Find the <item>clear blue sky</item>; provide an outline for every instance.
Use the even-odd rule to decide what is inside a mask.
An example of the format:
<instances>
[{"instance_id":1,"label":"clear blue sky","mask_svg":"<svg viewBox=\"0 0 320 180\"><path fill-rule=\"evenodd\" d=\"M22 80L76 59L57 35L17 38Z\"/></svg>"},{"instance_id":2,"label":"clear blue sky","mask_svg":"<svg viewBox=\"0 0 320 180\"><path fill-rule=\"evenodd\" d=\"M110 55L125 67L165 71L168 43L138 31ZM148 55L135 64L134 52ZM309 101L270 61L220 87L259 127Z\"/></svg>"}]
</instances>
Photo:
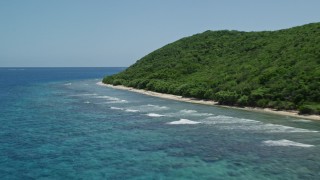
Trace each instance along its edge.
<instances>
[{"instance_id":1,"label":"clear blue sky","mask_svg":"<svg viewBox=\"0 0 320 180\"><path fill-rule=\"evenodd\" d=\"M167 44L183 37L209 30L219 30L224 29L248 31L276 30L314 22L320 22L320 0L184 0L74 0L0 0L0 67L67 67L74 66L89 67L129 66L145 55Z\"/></svg>"}]
</instances>

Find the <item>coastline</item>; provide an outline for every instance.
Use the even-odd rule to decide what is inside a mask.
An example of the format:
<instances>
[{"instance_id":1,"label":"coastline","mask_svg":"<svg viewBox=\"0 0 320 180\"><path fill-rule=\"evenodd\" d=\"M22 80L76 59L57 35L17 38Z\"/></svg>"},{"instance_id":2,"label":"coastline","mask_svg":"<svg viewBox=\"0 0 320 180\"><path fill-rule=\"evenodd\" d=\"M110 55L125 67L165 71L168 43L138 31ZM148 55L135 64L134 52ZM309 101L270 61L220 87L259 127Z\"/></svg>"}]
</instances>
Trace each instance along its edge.
<instances>
[{"instance_id":1,"label":"coastline","mask_svg":"<svg viewBox=\"0 0 320 180\"><path fill-rule=\"evenodd\" d=\"M306 119L313 120L320 120L320 116L316 115L300 115L299 116L298 111L280 111L269 108L263 108L245 107L243 108L239 107L222 105L218 105L218 102L210 100L204 100L193 98L184 97L176 95L160 93L141 89L137 89L120 85L114 86L115 85L105 84L101 82L98 82L97 85L103 86L107 87L121 90L125 90L142 94L166 99L174 100L183 102L187 102L197 104L209 105L214 106L224 107L228 108L245 110L249 111L265 113L274 114L293 117Z\"/></svg>"}]
</instances>

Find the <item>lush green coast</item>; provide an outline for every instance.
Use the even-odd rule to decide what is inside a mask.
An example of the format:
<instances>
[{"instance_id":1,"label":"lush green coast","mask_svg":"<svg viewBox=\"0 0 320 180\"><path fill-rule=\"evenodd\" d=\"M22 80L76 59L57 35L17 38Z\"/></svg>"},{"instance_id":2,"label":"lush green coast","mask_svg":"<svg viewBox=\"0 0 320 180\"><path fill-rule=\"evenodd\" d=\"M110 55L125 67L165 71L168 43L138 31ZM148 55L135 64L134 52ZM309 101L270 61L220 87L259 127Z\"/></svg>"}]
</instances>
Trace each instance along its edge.
<instances>
[{"instance_id":1,"label":"lush green coast","mask_svg":"<svg viewBox=\"0 0 320 180\"><path fill-rule=\"evenodd\" d=\"M108 76L103 79L104 83L116 85L121 85L158 92L217 101L225 105L273 108L280 110L298 110L303 114L320 114L320 22L276 31L250 32L230 31L208 31L178 40L163 47L145 56L121 73L112 76Z\"/></svg>"}]
</instances>

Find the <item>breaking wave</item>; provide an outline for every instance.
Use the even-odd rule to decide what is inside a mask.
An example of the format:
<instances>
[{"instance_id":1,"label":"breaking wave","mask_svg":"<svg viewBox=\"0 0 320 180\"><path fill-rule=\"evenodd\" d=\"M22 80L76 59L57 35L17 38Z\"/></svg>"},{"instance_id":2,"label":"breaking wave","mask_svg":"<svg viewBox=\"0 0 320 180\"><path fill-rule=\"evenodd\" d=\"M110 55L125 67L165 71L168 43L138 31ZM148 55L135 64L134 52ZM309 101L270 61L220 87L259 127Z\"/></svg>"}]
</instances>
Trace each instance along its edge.
<instances>
[{"instance_id":1,"label":"breaking wave","mask_svg":"<svg viewBox=\"0 0 320 180\"><path fill-rule=\"evenodd\" d=\"M180 111L182 113L188 113L186 114L193 113L197 113L197 111L195 110L189 110L185 109Z\"/></svg>"},{"instance_id":2,"label":"breaking wave","mask_svg":"<svg viewBox=\"0 0 320 180\"><path fill-rule=\"evenodd\" d=\"M104 103L107 103L105 104L120 103L128 103L128 101L127 100L123 100L115 97L107 96L96 96L93 98L105 99L109 101Z\"/></svg>"},{"instance_id":3,"label":"breaking wave","mask_svg":"<svg viewBox=\"0 0 320 180\"><path fill-rule=\"evenodd\" d=\"M126 112L139 112L139 110L131 109L125 109Z\"/></svg>"},{"instance_id":4,"label":"breaking wave","mask_svg":"<svg viewBox=\"0 0 320 180\"><path fill-rule=\"evenodd\" d=\"M117 107L110 107L110 109L117 110L119 110L127 112L139 112L139 110L132 109L128 109Z\"/></svg>"},{"instance_id":5,"label":"breaking wave","mask_svg":"<svg viewBox=\"0 0 320 180\"><path fill-rule=\"evenodd\" d=\"M105 99L113 101L118 100L119 100L119 98L108 96L97 96L94 98Z\"/></svg>"},{"instance_id":6,"label":"breaking wave","mask_svg":"<svg viewBox=\"0 0 320 180\"><path fill-rule=\"evenodd\" d=\"M123 110L123 108L115 107L110 107L110 109L119 110Z\"/></svg>"},{"instance_id":7,"label":"breaking wave","mask_svg":"<svg viewBox=\"0 0 320 180\"><path fill-rule=\"evenodd\" d=\"M265 123L258 121L250 119L238 118L228 116L218 115L220 116L215 116L209 117L203 120L205 122L203 123L217 125L219 126L216 126L222 129L233 130L244 130L260 132L267 133L314 133L319 131L298 128L282 125L267 123Z\"/></svg>"},{"instance_id":8,"label":"breaking wave","mask_svg":"<svg viewBox=\"0 0 320 180\"><path fill-rule=\"evenodd\" d=\"M215 114L209 113L201 113L195 110L190 110L184 109L182 110L178 111L180 112L173 113L169 113L166 115L171 116L211 116Z\"/></svg>"},{"instance_id":9,"label":"breaking wave","mask_svg":"<svg viewBox=\"0 0 320 180\"><path fill-rule=\"evenodd\" d=\"M166 123L169 124L176 125L185 124L199 124L202 122L193 121L186 119L181 119L178 121L174 121Z\"/></svg>"},{"instance_id":10,"label":"breaking wave","mask_svg":"<svg viewBox=\"0 0 320 180\"><path fill-rule=\"evenodd\" d=\"M289 146L304 147L313 147L314 145L300 143L284 139L280 140L271 140L263 141L263 144L267 146Z\"/></svg>"},{"instance_id":11,"label":"breaking wave","mask_svg":"<svg viewBox=\"0 0 320 180\"><path fill-rule=\"evenodd\" d=\"M135 106L134 109L136 109L140 111L141 112L147 112L158 111L162 111L170 109L166 106L161 106L149 104L147 105Z\"/></svg>"},{"instance_id":12,"label":"breaking wave","mask_svg":"<svg viewBox=\"0 0 320 180\"><path fill-rule=\"evenodd\" d=\"M166 115L164 115L153 113L149 113L145 115L148 115L146 116L153 117L162 117Z\"/></svg>"},{"instance_id":13,"label":"breaking wave","mask_svg":"<svg viewBox=\"0 0 320 180\"><path fill-rule=\"evenodd\" d=\"M310 120L301 119L292 120L295 122L304 122L308 123L309 122L313 122Z\"/></svg>"},{"instance_id":14,"label":"breaking wave","mask_svg":"<svg viewBox=\"0 0 320 180\"><path fill-rule=\"evenodd\" d=\"M239 118L230 117L230 116L219 115L217 116L212 116L205 119L206 123L211 124L234 124L241 123L239 124L248 123L261 123L258 121L249 119Z\"/></svg>"},{"instance_id":15,"label":"breaking wave","mask_svg":"<svg viewBox=\"0 0 320 180\"><path fill-rule=\"evenodd\" d=\"M127 100L123 100L119 99L120 100L116 100L105 102L107 104L113 104L116 103L114 104L121 103L128 103L128 101Z\"/></svg>"},{"instance_id":16,"label":"breaking wave","mask_svg":"<svg viewBox=\"0 0 320 180\"><path fill-rule=\"evenodd\" d=\"M97 94L95 93L90 94L88 93L83 93L85 94L81 94L69 95L70 96L97 96Z\"/></svg>"}]
</instances>

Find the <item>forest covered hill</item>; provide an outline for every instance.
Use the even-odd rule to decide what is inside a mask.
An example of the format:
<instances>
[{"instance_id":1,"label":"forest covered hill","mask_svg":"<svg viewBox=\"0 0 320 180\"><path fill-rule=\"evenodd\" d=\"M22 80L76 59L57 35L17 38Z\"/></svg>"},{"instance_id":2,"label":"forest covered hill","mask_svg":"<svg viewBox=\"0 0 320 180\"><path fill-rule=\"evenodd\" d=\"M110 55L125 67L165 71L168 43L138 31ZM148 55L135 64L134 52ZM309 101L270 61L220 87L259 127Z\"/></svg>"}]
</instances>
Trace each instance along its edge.
<instances>
[{"instance_id":1,"label":"forest covered hill","mask_svg":"<svg viewBox=\"0 0 320 180\"><path fill-rule=\"evenodd\" d=\"M320 22L276 31L247 32L223 30L219 31L208 31L178 40L150 53L122 72L114 75L105 77L102 82L115 85L121 85L158 92L197 98L214 100L224 105L247 106L278 109L283 110L298 110L303 114L320 114Z\"/></svg>"}]
</instances>

